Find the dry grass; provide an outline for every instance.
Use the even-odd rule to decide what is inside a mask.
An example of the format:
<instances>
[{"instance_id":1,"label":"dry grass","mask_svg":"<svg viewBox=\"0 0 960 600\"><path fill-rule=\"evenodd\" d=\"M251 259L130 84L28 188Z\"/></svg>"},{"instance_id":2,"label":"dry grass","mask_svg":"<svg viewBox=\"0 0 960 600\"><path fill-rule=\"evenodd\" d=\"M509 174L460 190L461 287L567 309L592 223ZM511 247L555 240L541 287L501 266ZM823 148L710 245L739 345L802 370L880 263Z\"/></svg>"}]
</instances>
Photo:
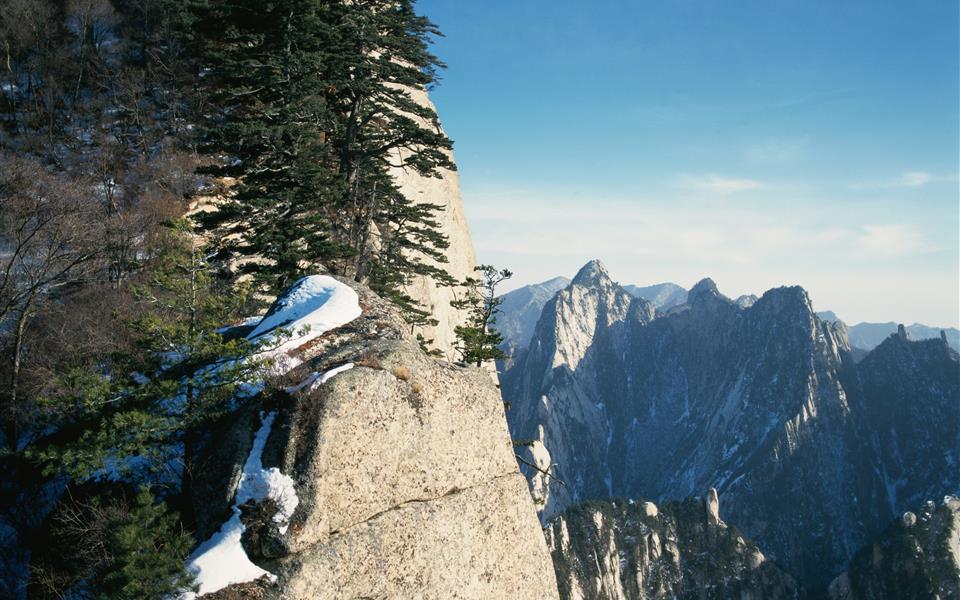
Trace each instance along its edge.
<instances>
[{"instance_id":1,"label":"dry grass","mask_svg":"<svg viewBox=\"0 0 960 600\"><path fill-rule=\"evenodd\" d=\"M404 381L409 381L411 377L411 371L405 366L401 365L393 368L390 372L398 379Z\"/></svg>"}]
</instances>

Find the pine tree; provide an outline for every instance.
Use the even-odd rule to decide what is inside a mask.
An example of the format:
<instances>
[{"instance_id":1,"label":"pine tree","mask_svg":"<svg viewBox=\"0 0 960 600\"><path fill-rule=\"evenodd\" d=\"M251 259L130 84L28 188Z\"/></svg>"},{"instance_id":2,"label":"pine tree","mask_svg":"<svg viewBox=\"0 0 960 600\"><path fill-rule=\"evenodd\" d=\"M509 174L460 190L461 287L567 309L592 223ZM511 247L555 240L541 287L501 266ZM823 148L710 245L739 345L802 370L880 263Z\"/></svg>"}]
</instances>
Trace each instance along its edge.
<instances>
[{"instance_id":1,"label":"pine tree","mask_svg":"<svg viewBox=\"0 0 960 600\"><path fill-rule=\"evenodd\" d=\"M94 597L103 599L132 600L175 597L191 588L193 578L184 565L193 541L180 527L177 515L168 511L164 504L155 502L148 488L144 486L140 490L128 512L106 525L104 547L108 560L100 566L90 583Z\"/></svg>"},{"instance_id":2,"label":"pine tree","mask_svg":"<svg viewBox=\"0 0 960 600\"><path fill-rule=\"evenodd\" d=\"M237 178L223 203L213 212L201 215L201 223L216 233L226 257L239 263L241 273L249 273L270 292L277 293L330 257L342 256L347 252L330 241L330 224L337 185L328 135L332 119L325 94L328 84L325 75L331 44L325 16L329 3L306 0L280 0L269 4L254 0L239 0L231 2L211 2L200 18L199 46L202 59L201 83L209 92L207 118L204 122L201 149L221 161L206 170L216 176Z\"/></svg>"},{"instance_id":3,"label":"pine tree","mask_svg":"<svg viewBox=\"0 0 960 600\"><path fill-rule=\"evenodd\" d=\"M429 20L416 14L411 0L331 1L284 0L266 5L254 0L212 3L201 19L204 86L210 90L208 117L204 123L204 150L223 160L208 172L237 179L223 203L201 220L223 242L224 258L238 263L275 294L308 271L330 270L366 283L400 307L411 323L430 323L429 313L403 291L415 276L429 276L442 286L455 283L442 267L448 245L437 220L441 205L418 203L399 192L391 173L398 167L429 177L455 167L450 157L452 142L441 132L435 111L414 99L414 92L434 85L441 62L428 51L431 38L440 33Z\"/></svg>"},{"instance_id":4,"label":"pine tree","mask_svg":"<svg viewBox=\"0 0 960 600\"><path fill-rule=\"evenodd\" d=\"M134 469L167 469L173 459L182 462L184 483L188 485L201 426L238 407L248 386L263 379L264 361L256 356L261 347L241 337L226 338L220 328L237 319L244 304L244 289L226 288L211 277L210 268L184 220L173 223L163 251L149 262L149 279L131 287L144 311L128 324L136 338L136 352L116 358L108 378L101 373L81 372L66 375L74 381L61 388L76 391L76 396L48 400L59 404L78 403L73 411L79 432L72 441L32 451L35 457L47 463L49 472L64 472L81 481L103 469L111 469L121 477Z\"/></svg>"},{"instance_id":5,"label":"pine tree","mask_svg":"<svg viewBox=\"0 0 960 600\"><path fill-rule=\"evenodd\" d=\"M446 262L447 239L440 233L437 215L443 207L432 204L419 204L401 194L391 179L391 169L409 169L425 177L439 176L442 169L456 169L450 157L452 142L442 133L435 110L413 98L413 91L428 88L437 82L437 71L444 66L428 49L432 37L441 33L429 20L416 14L413 1L377 1L341 4L335 27L339 43L338 64L332 71L332 103L338 122L331 139L337 150L341 191L337 212L345 216L336 233L353 251L353 260L342 268L343 273L370 283L372 287L399 305L412 323L429 322L429 315L402 291L415 275L429 276L442 286L455 283L439 265Z\"/></svg>"},{"instance_id":6,"label":"pine tree","mask_svg":"<svg viewBox=\"0 0 960 600\"><path fill-rule=\"evenodd\" d=\"M193 542L192 537L181 527L178 514L170 510L165 502L157 502L147 485L134 492L122 485L70 486L49 517L49 527L41 532L31 567L33 584L28 596L42 598L152 599L177 598L192 587L193 576L186 568L186 560Z\"/></svg>"},{"instance_id":7,"label":"pine tree","mask_svg":"<svg viewBox=\"0 0 960 600\"><path fill-rule=\"evenodd\" d=\"M463 361L468 364L474 364L479 367L486 361L504 358L506 354L498 347L503 341L502 335L495 329L496 319L502 299L496 295L496 288L504 281L512 276L512 272L506 269L498 270L490 265L481 265L475 268L480 274L480 278L468 278L463 284L466 289L464 297L450 303L455 308L468 311L467 324L455 328L459 343L457 348Z\"/></svg>"}]
</instances>

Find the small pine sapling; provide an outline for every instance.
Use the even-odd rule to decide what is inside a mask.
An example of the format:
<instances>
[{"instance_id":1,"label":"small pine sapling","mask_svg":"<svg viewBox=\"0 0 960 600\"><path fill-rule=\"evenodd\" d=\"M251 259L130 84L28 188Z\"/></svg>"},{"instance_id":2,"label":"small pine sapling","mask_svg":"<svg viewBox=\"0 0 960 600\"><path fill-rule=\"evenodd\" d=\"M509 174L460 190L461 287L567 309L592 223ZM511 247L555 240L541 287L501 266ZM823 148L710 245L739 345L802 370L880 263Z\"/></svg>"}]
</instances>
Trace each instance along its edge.
<instances>
[{"instance_id":1,"label":"small pine sapling","mask_svg":"<svg viewBox=\"0 0 960 600\"><path fill-rule=\"evenodd\" d=\"M473 277L468 278L462 283L465 290L463 297L450 302L455 309L468 311L467 321L465 325L456 327L455 331L458 338L457 349L464 363L480 366L486 361L504 358L505 354L499 347L503 340L502 336L495 328L497 316L502 299L496 295L496 289L504 281L512 277L512 272L506 269L500 270L490 265L481 265L475 268L479 274L479 278Z\"/></svg>"}]
</instances>

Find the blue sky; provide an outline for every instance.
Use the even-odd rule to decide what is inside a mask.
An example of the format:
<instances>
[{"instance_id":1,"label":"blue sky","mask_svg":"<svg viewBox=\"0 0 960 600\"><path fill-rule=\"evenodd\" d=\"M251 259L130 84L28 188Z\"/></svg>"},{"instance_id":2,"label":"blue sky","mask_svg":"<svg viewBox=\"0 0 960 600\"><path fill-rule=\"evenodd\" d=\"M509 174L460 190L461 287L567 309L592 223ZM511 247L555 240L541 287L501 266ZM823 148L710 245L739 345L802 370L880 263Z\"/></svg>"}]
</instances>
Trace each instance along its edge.
<instances>
[{"instance_id":1,"label":"blue sky","mask_svg":"<svg viewBox=\"0 0 960 600\"><path fill-rule=\"evenodd\" d=\"M704 276L713 277L725 294L760 293L775 285L800 284L809 290L817 310L832 309L849 322L894 320L955 327L960 321L960 255L958 3L954 0L883 1L837 0L661 0L641 2L622 0L420 0L417 7L446 33L434 50L450 66L432 95L448 133L454 138L467 213L480 260L515 271L511 287L573 273L587 260L600 257L619 281L644 285L669 280L688 287Z\"/></svg>"}]
</instances>

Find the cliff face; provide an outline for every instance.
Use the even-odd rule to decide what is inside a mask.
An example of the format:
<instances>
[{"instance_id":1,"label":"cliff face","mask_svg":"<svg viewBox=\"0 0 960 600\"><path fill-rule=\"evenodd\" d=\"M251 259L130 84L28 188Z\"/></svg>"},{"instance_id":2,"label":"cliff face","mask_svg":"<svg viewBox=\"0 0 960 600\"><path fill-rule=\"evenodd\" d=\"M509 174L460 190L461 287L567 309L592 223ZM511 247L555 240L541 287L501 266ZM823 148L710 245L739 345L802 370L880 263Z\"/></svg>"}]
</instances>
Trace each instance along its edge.
<instances>
[{"instance_id":1,"label":"cliff face","mask_svg":"<svg viewBox=\"0 0 960 600\"><path fill-rule=\"evenodd\" d=\"M800 598L802 593L793 579L768 560L756 546L720 519L716 492L712 490L705 499L694 499L657 506L650 502L614 500L589 502L565 512L549 524L547 534L562 598L566 600L606 599L627 600L664 600L676 598L718 599L737 598L747 600Z\"/></svg>"},{"instance_id":2,"label":"cliff face","mask_svg":"<svg viewBox=\"0 0 960 600\"><path fill-rule=\"evenodd\" d=\"M263 413L233 419L230 426L210 440L208 460L195 502L208 536L226 519L241 468L269 414L274 415L261 451L262 470L290 480L297 501L272 496L240 506L244 554L271 577L230 589L244 597L261 593L284 598L556 598L556 586L543 535L524 479L517 469L498 391L486 371L454 367L424 354L394 311L376 296L357 286L361 316L287 351L294 368L286 376L286 391L277 390L263 405Z\"/></svg>"},{"instance_id":3,"label":"cliff face","mask_svg":"<svg viewBox=\"0 0 960 600\"><path fill-rule=\"evenodd\" d=\"M751 303L726 299L708 279L691 288L686 304L661 314L642 298L632 298L595 262L584 267L572 283L546 304L528 348L501 378L513 437L530 441L523 458L538 469L523 466L544 521L581 501L619 497L679 499L716 486L733 521L805 586L821 587L843 569L852 554L878 534L895 515L927 498L952 493L960 482L955 462L960 454L960 372L957 355L941 340L918 342L892 337L859 365L851 359L842 324L823 323L815 316L807 293L798 287L773 289Z\"/></svg>"},{"instance_id":4,"label":"cliff face","mask_svg":"<svg viewBox=\"0 0 960 600\"><path fill-rule=\"evenodd\" d=\"M443 210L436 214L440 230L447 238L450 245L446 252L447 262L441 265L455 280L460 281L474 275L476 260L473 244L464 212L459 177L456 171L441 170L438 177L425 177L411 170L395 169L394 176L402 193L407 197L417 202L442 206ZM438 322L436 326L425 326L418 331L449 359L457 358L454 346L456 341L455 327L464 323L466 318L465 311L454 309L449 302L454 299L458 288L442 287L429 277L417 276L407 288L407 293L422 304ZM412 90L411 95L416 102L434 108L426 92L422 90Z\"/></svg>"}]
</instances>

